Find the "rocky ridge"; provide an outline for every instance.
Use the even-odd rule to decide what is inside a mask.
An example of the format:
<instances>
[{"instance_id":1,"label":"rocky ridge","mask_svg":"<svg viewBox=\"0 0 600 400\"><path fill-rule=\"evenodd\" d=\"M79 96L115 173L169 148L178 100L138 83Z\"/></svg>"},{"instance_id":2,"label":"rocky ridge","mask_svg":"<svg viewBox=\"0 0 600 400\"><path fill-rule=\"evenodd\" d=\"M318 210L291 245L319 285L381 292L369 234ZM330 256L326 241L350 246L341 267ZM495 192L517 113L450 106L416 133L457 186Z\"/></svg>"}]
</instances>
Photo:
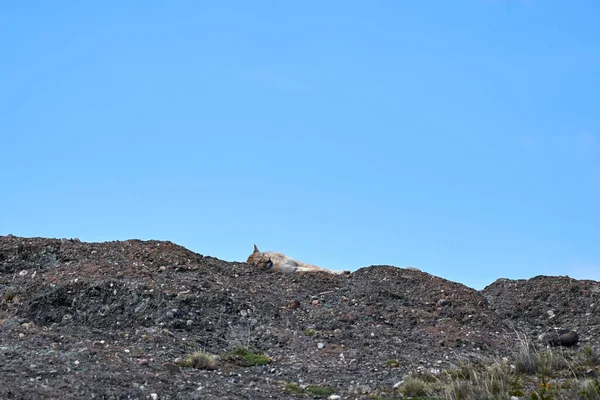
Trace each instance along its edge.
<instances>
[{"instance_id":1,"label":"rocky ridge","mask_svg":"<svg viewBox=\"0 0 600 400\"><path fill-rule=\"evenodd\" d=\"M339 398L360 399L388 390L409 372L418 369L442 369L452 367L458 359L508 355L519 336L534 337L563 327L577 330L581 343L597 347L600 343L600 282L541 276L526 280L499 279L481 291L419 271L388 266L371 266L346 275L315 273L286 275L263 273L242 262L227 262L192 252L171 242L130 240L87 244L74 239L24 238L0 235L0 354L4 360L0 368L5 384L0 386L0 398L201 399L243 399L290 398L285 385L327 385ZM190 353L200 350L219 356L242 346L270 357L270 364L247 367L228 365L212 370L181 368L176 363Z\"/></svg>"}]
</instances>

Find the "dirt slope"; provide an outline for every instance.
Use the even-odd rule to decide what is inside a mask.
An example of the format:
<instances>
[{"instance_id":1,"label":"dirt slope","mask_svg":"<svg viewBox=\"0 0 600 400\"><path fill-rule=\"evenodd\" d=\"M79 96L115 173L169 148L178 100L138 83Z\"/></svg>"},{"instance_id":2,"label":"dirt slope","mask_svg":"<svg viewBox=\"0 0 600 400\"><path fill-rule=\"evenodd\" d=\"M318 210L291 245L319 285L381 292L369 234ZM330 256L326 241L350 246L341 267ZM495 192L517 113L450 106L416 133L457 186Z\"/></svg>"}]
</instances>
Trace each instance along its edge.
<instances>
[{"instance_id":1,"label":"dirt slope","mask_svg":"<svg viewBox=\"0 0 600 400\"><path fill-rule=\"evenodd\" d=\"M537 277L527 281L499 280L481 292L425 273L388 266L371 266L343 276L315 273L284 275L258 272L245 263L230 263L195 253L169 242L129 240L100 243L83 243L76 240L0 236L0 371L4 384L0 386L0 398L37 399L121 398L198 399L235 399L290 398L285 383L326 385L343 398L362 398L388 390L408 372L417 368L445 368L456 362L457 356L470 357L508 353L515 340L515 329L533 336L549 328L568 326L578 328L584 341L597 344L600 319L598 303L599 283L562 278ZM226 364L216 370L178 369L173 363L198 349L220 355L242 345L271 358L269 365L242 367Z\"/></svg>"}]
</instances>

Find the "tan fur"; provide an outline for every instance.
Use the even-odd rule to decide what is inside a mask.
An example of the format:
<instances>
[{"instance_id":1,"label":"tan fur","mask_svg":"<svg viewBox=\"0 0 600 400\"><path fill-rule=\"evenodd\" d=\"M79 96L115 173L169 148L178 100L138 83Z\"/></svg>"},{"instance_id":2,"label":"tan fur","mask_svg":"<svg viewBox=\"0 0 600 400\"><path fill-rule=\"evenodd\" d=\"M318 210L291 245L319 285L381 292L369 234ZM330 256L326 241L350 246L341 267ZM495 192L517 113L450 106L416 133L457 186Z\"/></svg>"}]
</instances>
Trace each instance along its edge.
<instances>
[{"instance_id":1,"label":"tan fur","mask_svg":"<svg viewBox=\"0 0 600 400\"><path fill-rule=\"evenodd\" d=\"M339 271L333 271L313 265L295 260L284 254L279 252L260 252L255 244L254 246L254 252L247 258L247 263L254 266L263 271L288 273L301 272L317 272L321 271L336 274L346 273Z\"/></svg>"}]
</instances>

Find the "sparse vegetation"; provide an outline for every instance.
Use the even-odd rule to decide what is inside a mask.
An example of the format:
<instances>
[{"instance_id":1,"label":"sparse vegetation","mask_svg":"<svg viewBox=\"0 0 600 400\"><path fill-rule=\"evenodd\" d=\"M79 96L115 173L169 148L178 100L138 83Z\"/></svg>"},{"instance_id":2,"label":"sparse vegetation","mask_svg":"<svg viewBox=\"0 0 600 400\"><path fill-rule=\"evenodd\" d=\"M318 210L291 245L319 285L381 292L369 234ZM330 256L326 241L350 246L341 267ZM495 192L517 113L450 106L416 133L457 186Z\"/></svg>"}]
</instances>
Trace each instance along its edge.
<instances>
[{"instance_id":1,"label":"sparse vegetation","mask_svg":"<svg viewBox=\"0 0 600 400\"><path fill-rule=\"evenodd\" d=\"M14 300L15 294L14 289L11 287L7 287L3 294L4 299L8 302L12 302Z\"/></svg>"},{"instance_id":2,"label":"sparse vegetation","mask_svg":"<svg viewBox=\"0 0 600 400\"><path fill-rule=\"evenodd\" d=\"M367 396L369 400L397 400L402 399L404 398L400 396L402 395L397 395L377 394L371 394ZM413 398L413 400L416 399L418 400L418 398Z\"/></svg>"},{"instance_id":3,"label":"sparse vegetation","mask_svg":"<svg viewBox=\"0 0 600 400\"><path fill-rule=\"evenodd\" d=\"M238 347L231 352L225 354L224 357L228 361L238 366L247 367L259 365L265 365L271 362L270 358L262 354L250 351L247 347Z\"/></svg>"},{"instance_id":4,"label":"sparse vegetation","mask_svg":"<svg viewBox=\"0 0 600 400\"><path fill-rule=\"evenodd\" d=\"M405 397L415 398L428 396L432 399L457 400L506 399L512 396L534 400L567 399L591 399L600 400L600 379L585 377L599 368L595 351L591 348L584 348L583 351L569 350L560 348L536 349L531 343L521 339L519 345L512 358L499 360L490 358L478 360L474 362L463 360L454 368L445 371L435 376L428 372L412 373L398 389Z\"/></svg>"},{"instance_id":5,"label":"sparse vegetation","mask_svg":"<svg viewBox=\"0 0 600 400\"><path fill-rule=\"evenodd\" d=\"M585 379L581 386L581 389L578 394L584 399L589 400L600 400L600 381L597 379Z\"/></svg>"},{"instance_id":6,"label":"sparse vegetation","mask_svg":"<svg viewBox=\"0 0 600 400\"><path fill-rule=\"evenodd\" d=\"M599 361L599 357L597 351L596 351L589 345L585 345L583 348L583 353L585 358L586 366L595 366Z\"/></svg>"},{"instance_id":7,"label":"sparse vegetation","mask_svg":"<svg viewBox=\"0 0 600 400\"><path fill-rule=\"evenodd\" d=\"M422 380L418 378L410 377L403 384L400 389L401 393L408 397L412 397L425 396L427 393L427 384Z\"/></svg>"},{"instance_id":8,"label":"sparse vegetation","mask_svg":"<svg viewBox=\"0 0 600 400\"><path fill-rule=\"evenodd\" d=\"M179 362L179 366L186 368L194 368L198 369L209 370L216 369L218 365L217 358L213 354L207 353L203 351L198 351L185 357Z\"/></svg>"},{"instance_id":9,"label":"sparse vegetation","mask_svg":"<svg viewBox=\"0 0 600 400\"><path fill-rule=\"evenodd\" d=\"M315 397L325 397L330 395L333 393L333 389L329 386L328 386L309 385L306 390L308 393Z\"/></svg>"},{"instance_id":10,"label":"sparse vegetation","mask_svg":"<svg viewBox=\"0 0 600 400\"><path fill-rule=\"evenodd\" d=\"M291 394L298 396L302 396L305 395L305 391L298 384L294 383L287 383L285 386L285 390Z\"/></svg>"}]
</instances>

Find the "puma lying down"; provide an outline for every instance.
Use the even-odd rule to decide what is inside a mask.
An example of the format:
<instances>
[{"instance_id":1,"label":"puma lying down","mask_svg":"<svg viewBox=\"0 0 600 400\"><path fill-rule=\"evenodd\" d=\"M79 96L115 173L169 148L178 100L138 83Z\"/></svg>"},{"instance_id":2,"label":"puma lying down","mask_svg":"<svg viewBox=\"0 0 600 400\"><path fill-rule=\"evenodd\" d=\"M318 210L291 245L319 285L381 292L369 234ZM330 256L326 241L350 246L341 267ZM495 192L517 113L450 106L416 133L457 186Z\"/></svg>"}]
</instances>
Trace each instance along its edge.
<instances>
[{"instance_id":1,"label":"puma lying down","mask_svg":"<svg viewBox=\"0 0 600 400\"><path fill-rule=\"evenodd\" d=\"M258 269L262 271L287 273L304 272L325 272L333 274L348 274L350 271L334 271L323 268L295 260L284 254L279 252L260 252L255 244L254 246L254 252L247 258L247 263L258 268Z\"/></svg>"}]
</instances>

